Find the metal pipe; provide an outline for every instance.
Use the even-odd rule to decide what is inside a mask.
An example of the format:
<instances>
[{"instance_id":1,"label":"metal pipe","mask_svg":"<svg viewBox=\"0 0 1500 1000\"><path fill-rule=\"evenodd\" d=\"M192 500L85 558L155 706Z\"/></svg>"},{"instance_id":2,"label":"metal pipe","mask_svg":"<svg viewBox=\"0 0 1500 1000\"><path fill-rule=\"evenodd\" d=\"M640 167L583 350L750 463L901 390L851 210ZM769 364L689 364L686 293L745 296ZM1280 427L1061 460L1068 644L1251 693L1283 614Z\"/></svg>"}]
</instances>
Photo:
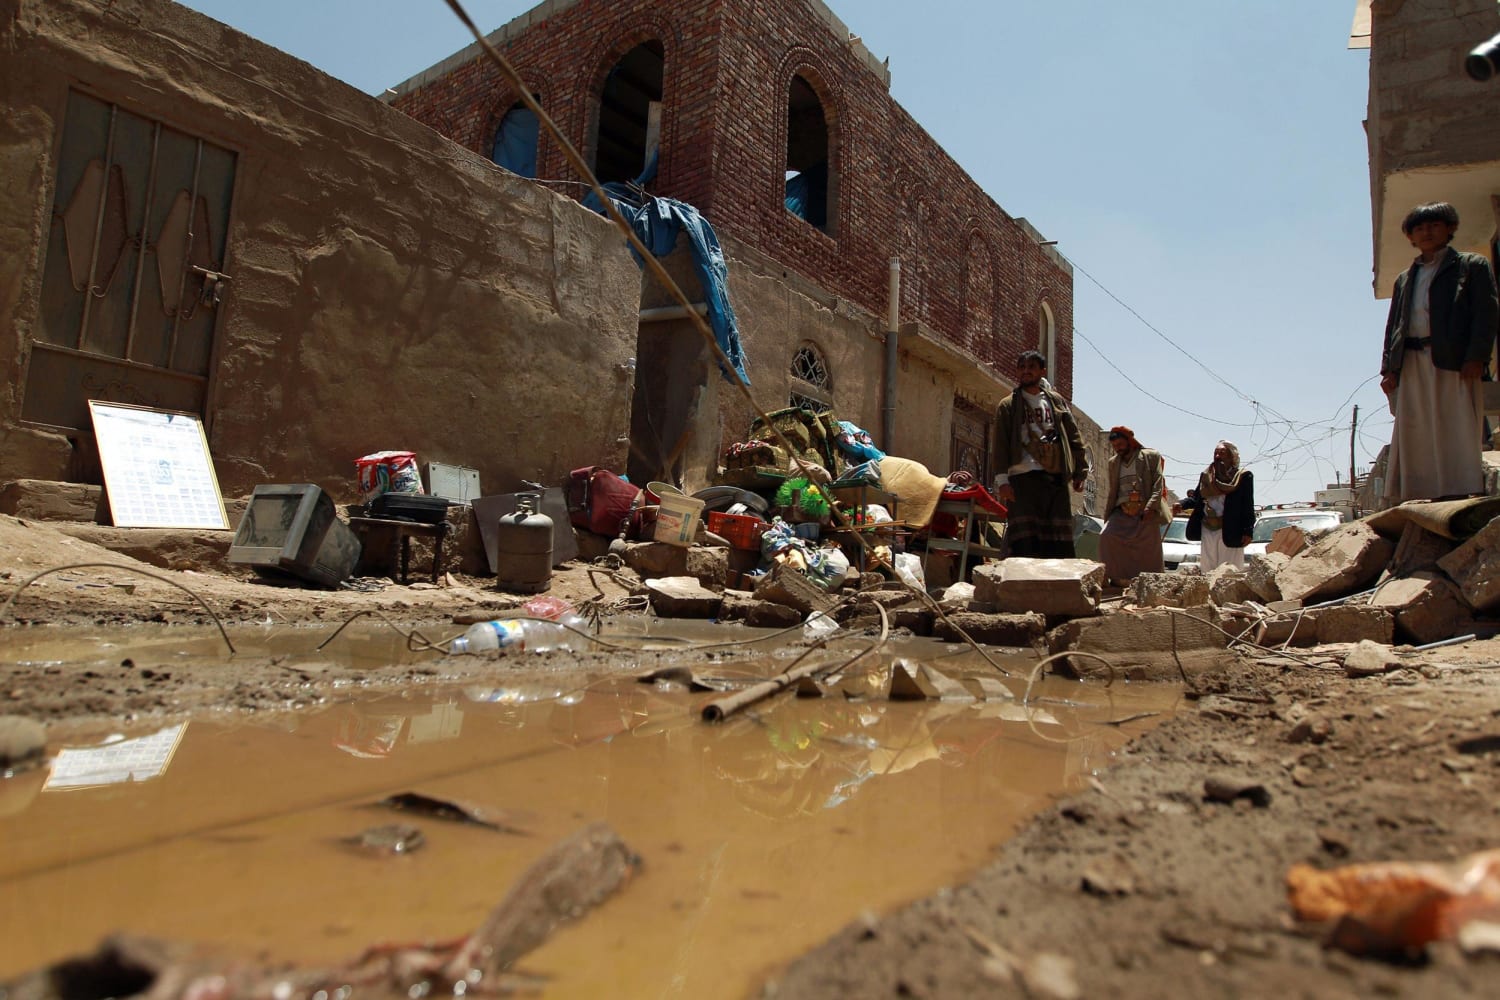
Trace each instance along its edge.
<instances>
[{"instance_id":1,"label":"metal pipe","mask_svg":"<svg viewBox=\"0 0 1500 1000\"><path fill-rule=\"evenodd\" d=\"M891 257L889 264L889 286L884 380L881 447L889 454L894 450L895 416L897 402L896 383L897 379L900 313L901 262L899 257Z\"/></svg>"},{"instance_id":2,"label":"metal pipe","mask_svg":"<svg viewBox=\"0 0 1500 1000\"><path fill-rule=\"evenodd\" d=\"M679 305L642 309L639 313L639 322L645 323L669 321L690 318L689 310ZM701 302L693 304L692 313L701 316L707 316L707 304Z\"/></svg>"},{"instance_id":3,"label":"metal pipe","mask_svg":"<svg viewBox=\"0 0 1500 1000\"><path fill-rule=\"evenodd\" d=\"M154 201L159 151L159 143L162 127L161 122L155 122L153 128L151 162L148 175L145 204L138 241L136 270L131 295L130 314L124 351L124 355L127 360L132 357L139 310L139 300Z\"/></svg>"},{"instance_id":4,"label":"metal pipe","mask_svg":"<svg viewBox=\"0 0 1500 1000\"><path fill-rule=\"evenodd\" d=\"M110 183L110 177L113 161L117 107L111 103L100 192L96 212L96 217L88 273L84 290L84 301L76 345L79 350L84 349L87 331L92 311L92 300L95 296L94 285L98 263L100 246Z\"/></svg>"}]
</instances>

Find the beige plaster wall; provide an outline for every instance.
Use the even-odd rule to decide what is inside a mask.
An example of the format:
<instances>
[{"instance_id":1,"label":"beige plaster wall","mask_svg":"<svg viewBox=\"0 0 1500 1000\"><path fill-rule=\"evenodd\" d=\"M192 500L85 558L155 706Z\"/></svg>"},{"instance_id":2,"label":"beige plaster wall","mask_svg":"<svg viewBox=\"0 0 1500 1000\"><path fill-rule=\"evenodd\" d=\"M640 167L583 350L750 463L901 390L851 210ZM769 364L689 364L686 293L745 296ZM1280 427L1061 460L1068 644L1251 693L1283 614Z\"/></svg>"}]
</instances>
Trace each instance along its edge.
<instances>
[{"instance_id":1,"label":"beige plaster wall","mask_svg":"<svg viewBox=\"0 0 1500 1000\"><path fill-rule=\"evenodd\" d=\"M238 152L237 185L224 270L234 277L221 307L208 413L210 443L224 494L242 494L259 482L314 481L345 499L353 494L353 460L370 451L406 448L421 458L477 467L485 492L513 491L524 478L558 483L574 466L623 466L637 325L638 272L610 224L575 204L492 166L376 100L225 26L171 3L146 0L0 0L0 252L9 265L0 279L0 368L7 382L0 403L0 468L5 478L62 478L71 452L62 434L17 425L29 333L39 309L39 266L48 236L57 132L70 85Z\"/></svg>"}]
</instances>

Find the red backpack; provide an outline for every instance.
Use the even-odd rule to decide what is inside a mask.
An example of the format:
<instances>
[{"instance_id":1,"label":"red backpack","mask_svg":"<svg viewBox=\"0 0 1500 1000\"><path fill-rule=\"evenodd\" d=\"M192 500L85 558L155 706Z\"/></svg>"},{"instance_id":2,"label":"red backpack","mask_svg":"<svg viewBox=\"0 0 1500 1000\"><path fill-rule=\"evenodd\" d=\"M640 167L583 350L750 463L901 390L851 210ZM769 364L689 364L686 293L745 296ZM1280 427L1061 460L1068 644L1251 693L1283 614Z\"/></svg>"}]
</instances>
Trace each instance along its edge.
<instances>
[{"instance_id":1,"label":"red backpack","mask_svg":"<svg viewBox=\"0 0 1500 1000\"><path fill-rule=\"evenodd\" d=\"M576 527L609 537L615 537L619 535L642 491L615 473L603 467L586 467L571 471L566 487L566 499L571 523Z\"/></svg>"}]
</instances>

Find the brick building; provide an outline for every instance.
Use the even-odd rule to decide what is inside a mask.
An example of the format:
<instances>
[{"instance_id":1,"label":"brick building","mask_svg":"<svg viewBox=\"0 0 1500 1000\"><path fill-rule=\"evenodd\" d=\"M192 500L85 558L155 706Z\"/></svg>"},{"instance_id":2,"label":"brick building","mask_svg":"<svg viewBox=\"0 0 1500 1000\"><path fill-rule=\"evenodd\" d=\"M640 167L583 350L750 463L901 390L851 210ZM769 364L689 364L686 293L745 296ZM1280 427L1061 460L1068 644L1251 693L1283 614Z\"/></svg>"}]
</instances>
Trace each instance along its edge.
<instances>
[{"instance_id":1,"label":"brick building","mask_svg":"<svg viewBox=\"0 0 1500 1000\"><path fill-rule=\"evenodd\" d=\"M652 149L659 149L659 171L649 190L693 204L714 224L731 259L731 296L740 315L755 389L767 409L809 393L879 434L886 391L880 357L888 324L890 260L900 258L898 430L884 446L940 469L972 463L1019 350L1038 347L1051 358L1050 379L1068 396L1072 388L1072 270L1023 219L1011 218L889 94L890 73L820 0L551 0L488 36L520 70L528 87L605 182L638 176ZM391 90L389 103L474 152L571 194L582 193L558 146L535 130L512 87L475 44ZM693 438L685 464L654 470L663 475L712 463L722 440L734 439L747 413L705 373L673 404L658 387L654 425L669 439ZM635 421L651 388L653 340L684 335L643 321ZM642 306L658 302L647 287Z\"/></svg>"}]
</instances>

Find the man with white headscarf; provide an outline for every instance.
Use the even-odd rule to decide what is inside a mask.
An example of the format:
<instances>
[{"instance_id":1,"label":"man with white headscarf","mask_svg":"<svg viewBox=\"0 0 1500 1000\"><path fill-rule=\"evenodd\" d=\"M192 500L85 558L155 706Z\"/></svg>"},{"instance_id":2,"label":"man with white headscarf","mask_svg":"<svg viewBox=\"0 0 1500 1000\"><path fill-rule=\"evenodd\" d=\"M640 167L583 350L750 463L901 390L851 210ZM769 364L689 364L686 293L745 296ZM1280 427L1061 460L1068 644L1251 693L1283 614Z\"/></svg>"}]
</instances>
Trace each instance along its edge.
<instances>
[{"instance_id":1,"label":"man with white headscarf","mask_svg":"<svg viewBox=\"0 0 1500 1000\"><path fill-rule=\"evenodd\" d=\"M1175 508L1174 512L1191 511L1186 532L1188 539L1201 542L1200 567L1205 574L1221 565L1244 566L1244 548L1250 541L1256 518L1253 488L1253 473L1240 467L1240 452L1232 442L1220 440L1215 448L1213 462L1200 475L1197 490Z\"/></svg>"}]
</instances>

